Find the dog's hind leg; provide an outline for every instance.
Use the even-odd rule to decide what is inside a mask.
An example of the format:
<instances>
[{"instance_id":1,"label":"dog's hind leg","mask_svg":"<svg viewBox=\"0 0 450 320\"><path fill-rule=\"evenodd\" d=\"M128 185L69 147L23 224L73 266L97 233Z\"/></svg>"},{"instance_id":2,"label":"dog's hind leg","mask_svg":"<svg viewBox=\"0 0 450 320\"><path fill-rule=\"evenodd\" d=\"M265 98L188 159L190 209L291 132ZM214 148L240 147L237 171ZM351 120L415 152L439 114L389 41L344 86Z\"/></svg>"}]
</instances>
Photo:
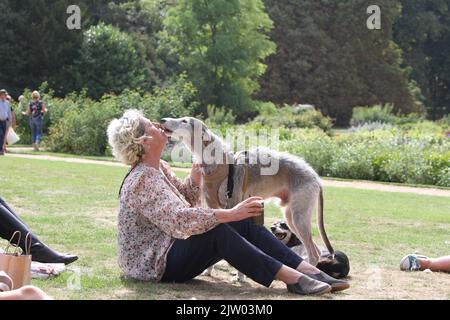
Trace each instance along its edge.
<instances>
[{"instance_id":1,"label":"dog's hind leg","mask_svg":"<svg viewBox=\"0 0 450 320\"><path fill-rule=\"evenodd\" d=\"M290 211L291 221L292 226L288 224L288 225L294 232L304 245L308 255L308 262L315 266L318 262L320 258L320 250L314 242L312 238L311 227L311 221L317 201L317 197L316 192L308 190L309 191L302 190L302 191L291 197L290 206L286 209Z\"/></svg>"}]
</instances>

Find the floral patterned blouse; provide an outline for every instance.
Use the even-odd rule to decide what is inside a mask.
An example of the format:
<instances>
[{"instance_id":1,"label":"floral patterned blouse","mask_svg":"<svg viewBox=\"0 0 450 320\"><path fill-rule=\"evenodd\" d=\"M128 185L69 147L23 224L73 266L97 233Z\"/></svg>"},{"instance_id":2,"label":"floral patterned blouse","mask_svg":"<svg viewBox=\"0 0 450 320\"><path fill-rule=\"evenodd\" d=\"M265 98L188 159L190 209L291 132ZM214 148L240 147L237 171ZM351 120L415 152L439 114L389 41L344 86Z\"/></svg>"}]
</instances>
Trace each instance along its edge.
<instances>
[{"instance_id":1,"label":"floral patterned blouse","mask_svg":"<svg viewBox=\"0 0 450 320\"><path fill-rule=\"evenodd\" d=\"M144 281L160 281L165 271L167 254L176 239L186 239L193 235L205 233L219 224L213 210L193 207L199 202L200 188L192 184L189 177L183 182L174 175L166 162L161 161L160 171L140 163L133 169L123 183L120 199L120 205L118 219L118 239L119 265L126 277Z\"/></svg>"}]
</instances>

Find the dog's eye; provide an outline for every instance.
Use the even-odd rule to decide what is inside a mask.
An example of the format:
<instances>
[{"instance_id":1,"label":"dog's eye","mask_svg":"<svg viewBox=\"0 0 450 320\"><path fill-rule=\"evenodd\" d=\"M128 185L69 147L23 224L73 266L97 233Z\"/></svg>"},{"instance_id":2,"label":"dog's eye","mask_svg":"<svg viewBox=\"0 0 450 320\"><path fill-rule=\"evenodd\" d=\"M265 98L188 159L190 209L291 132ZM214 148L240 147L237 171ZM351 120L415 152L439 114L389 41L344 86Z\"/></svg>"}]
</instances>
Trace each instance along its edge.
<instances>
[{"instance_id":1,"label":"dog's eye","mask_svg":"<svg viewBox=\"0 0 450 320\"><path fill-rule=\"evenodd\" d=\"M288 227L286 223L282 223L279 225L283 228L287 229Z\"/></svg>"},{"instance_id":2,"label":"dog's eye","mask_svg":"<svg viewBox=\"0 0 450 320\"><path fill-rule=\"evenodd\" d=\"M186 120L182 120L182 123L188 123L188 121Z\"/></svg>"}]
</instances>

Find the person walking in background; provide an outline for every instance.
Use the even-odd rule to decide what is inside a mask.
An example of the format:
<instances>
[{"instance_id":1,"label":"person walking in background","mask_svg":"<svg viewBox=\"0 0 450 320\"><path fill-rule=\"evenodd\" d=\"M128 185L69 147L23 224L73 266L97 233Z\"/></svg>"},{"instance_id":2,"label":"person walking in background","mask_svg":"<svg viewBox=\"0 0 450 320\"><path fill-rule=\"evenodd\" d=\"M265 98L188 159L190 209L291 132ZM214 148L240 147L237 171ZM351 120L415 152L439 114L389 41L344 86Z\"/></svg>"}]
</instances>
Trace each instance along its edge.
<instances>
[{"instance_id":1,"label":"person walking in background","mask_svg":"<svg viewBox=\"0 0 450 320\"><path fill-rule=\"evenodd\" d=\"M13 108L13 102L14 102L12 98L8 93L5 99L9 102L11 110L12 119L11 123L11 127L15 130L16 130L17 125L15 112Z\"/></svg>"},{"instance_id":2,"label":"person walking in background","mask_svg":"<svg viewBox=\"0 0 450 320\"><path fill-rule=\"evenodd\" d=\"M1 91L0 89L0 156L4 156L4 148L5 142L9 128L11 124L12 118L11 107L9 103L6 98L7 98L7 94L6 90L2 89Z\"/></svg>"},{"instance_id":3,"label":"person walking in background","mask_svg":"<svg viewBox=\"0 0 450 320\"><path fill-rule=\"evenodd\" d=\"M9 130L13 129L15 132L16 128L16 118L14 110L12 106L13 102L13 100L11 96L7 93L6 97L6 101L9 102L11 111L11 119L10 126ZM7 153L7 149L8 141L7 142L8 131L7 133L4 140L3 151L5 153Z\"/></svg>"},{"instance_id":4,"label":"person walking in background","mask_svg":"<svg viewBox=\"0 0 450 320\"><path fill-rule=\"evenodd\" d=\"M43 116L46 111L44 102L40 100L40 95L38 91L34 91L32 94L32 100L29 105L26 112L23 112L24 115L28 115L30 118L30 126L32 137L32 144L35 151L39 151L39 144L42 137L43 127Z\"/></svg>"}]
</instances>

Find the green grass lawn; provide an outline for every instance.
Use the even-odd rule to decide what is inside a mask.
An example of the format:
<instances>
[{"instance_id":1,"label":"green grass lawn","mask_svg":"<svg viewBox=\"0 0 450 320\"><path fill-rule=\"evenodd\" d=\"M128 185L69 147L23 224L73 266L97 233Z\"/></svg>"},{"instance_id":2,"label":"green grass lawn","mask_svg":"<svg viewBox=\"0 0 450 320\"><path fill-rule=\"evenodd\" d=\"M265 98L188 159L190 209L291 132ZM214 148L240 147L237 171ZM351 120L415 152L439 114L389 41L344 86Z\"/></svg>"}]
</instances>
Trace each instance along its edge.
<instances>
[{"instance_id":1,"label":"green grass lawn","mask_svg":"<svg viewBox=\"0 0 450 320\"><path fill-rule=\"evenodd\" d=\"M94 156L80 155L68 153L57 152L53 152L42 149L39 151L35 151L31 149L26 150L22 148L32 148L28 145L19 145L17 146L13 146L8 149L16 154L50 156L64 158L71 158L91 160L101 161L118 162L113 156ZM190 163L170 162L172 166L179 168L189 168L193 165Z\"/></svg>"},{"instance_id":2,"label":"green grass lawn","mask_svg":"<svg viewBox=\"0 0 450 320\"><path fill-rule=\"evenodd\" d=\"M190 291L190 287L183 285L140 283L122 279L117 263L116 218L118 205L117 192L127 168L3 157L0 160L0 195L9 202L42 240L58 250L78 254L81 259L69 267L69 271L52 280L33 280L33 284L37 285L54 297L60 299L134 299L189 298L206 292L201 286ZM399 260L404 254L416 251L433 256L449 254L450 238L450 202L448 197L419 196L414 194L392 193L341 188L325 188L325 220L328 234L335 248L345 251L351 259L353 274L375 264L385 271L396 275ZM282 216L280 209L270 204L266 210L267 225ZM232 288L227 287L227 292L212 286L207 289L207 295L216 296L221 294L234 296ZM267 291L258 291L263 298L272 297ZM79 273L80 287L76 286ZM314 232L317 239L317 231L314 225ZM182 178L186 173L178 172Z\"/></svg>"}]
</instances>

